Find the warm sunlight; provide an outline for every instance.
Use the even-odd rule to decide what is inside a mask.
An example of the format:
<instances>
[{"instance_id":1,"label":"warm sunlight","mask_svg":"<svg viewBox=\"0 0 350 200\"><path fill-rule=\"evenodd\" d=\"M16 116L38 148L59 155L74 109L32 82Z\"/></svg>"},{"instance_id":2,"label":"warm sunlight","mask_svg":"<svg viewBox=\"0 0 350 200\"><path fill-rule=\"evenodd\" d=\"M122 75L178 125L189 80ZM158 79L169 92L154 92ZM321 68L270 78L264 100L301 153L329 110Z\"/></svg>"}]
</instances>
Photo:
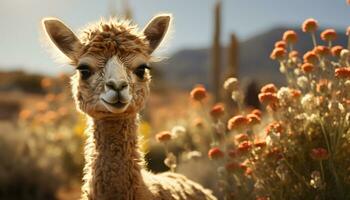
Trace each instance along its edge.
<instances>
[{"instance_id":1,"label":"warm sunlight","mask_svg":"<svg viewBox=\"0 0 350 200\"><path fill-rule=\"evenodd\" d=\"M350 199L350 21L350 2L345 0L334 1L324 0L315 1L235 0L104 0L100 1L90 0L1 0L0 5L0 192L0 199L33 200L105 200L159 200L236 200L316 200Z\"/></svg>"}]
</instances>

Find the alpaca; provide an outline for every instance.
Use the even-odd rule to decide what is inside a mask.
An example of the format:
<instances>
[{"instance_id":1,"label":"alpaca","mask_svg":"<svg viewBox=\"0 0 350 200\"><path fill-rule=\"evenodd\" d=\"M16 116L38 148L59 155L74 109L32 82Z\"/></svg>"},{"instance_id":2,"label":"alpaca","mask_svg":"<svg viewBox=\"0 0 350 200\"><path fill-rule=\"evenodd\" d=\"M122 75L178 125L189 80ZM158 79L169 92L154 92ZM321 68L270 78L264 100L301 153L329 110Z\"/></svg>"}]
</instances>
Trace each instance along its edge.
<instances>
[{"instance_id":1,"label":"alpaca","mask_svg":"<svg viewBox=\"0 0 350 200\"><path fill-rule=\"evenodd\" d=\"M149 84L151 79L149 63L153 60L152 54L162 41L167 33L172 19L171 15L158 15L152 19L142 31L138 31L136 26L127 21L119 20L102 21L85 29L82 33L81 37L77 37L63 22L54 18L46 18L42 21L44 30L51 41L69 60L71 65L76 68L76 72L71 79L73 96L78 110L86 115L88 122L86 133L88 137L85 148L85 162L82 192L82 199L97 200L172 200L187 199L191 200L198 199L212 200L216 199L209 190L179 174L169 172L158 174L154 174L145 170L143 154L138 150L137 128L139 116L138 112L142 109L149 94Z\"/></svg>"}]
</instances>

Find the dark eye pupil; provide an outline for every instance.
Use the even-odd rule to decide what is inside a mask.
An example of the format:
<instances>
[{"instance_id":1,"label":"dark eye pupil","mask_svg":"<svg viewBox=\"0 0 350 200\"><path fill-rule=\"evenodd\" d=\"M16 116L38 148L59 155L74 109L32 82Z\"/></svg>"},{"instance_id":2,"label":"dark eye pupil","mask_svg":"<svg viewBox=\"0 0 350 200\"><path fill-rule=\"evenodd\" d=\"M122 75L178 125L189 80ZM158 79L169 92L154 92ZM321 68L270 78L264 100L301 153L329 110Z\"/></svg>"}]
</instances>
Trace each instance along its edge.
<instances>
[{"instance_id":1,"label":"dark eye pupil","mask_svg":"<svg viewBox=\"0 0 350 200\"><path fill-rule=\"evenodd\" d=\"M80 74L82 79L84 80L88 79L91 75L91 72L88 65L84 64L80 65L79 65L77 69L78 71L79 69Z\"/></svg>"},{"instance_id":2,"label":"dark eye pupil","mask_svg":"<svg viewBox=\"0 0 350 200\"><path fill-rule=\"evenodd\" d=\"M134 70L134 74L140 78L141 79L143 79L145 75L145 70L149 68L146 64L143 64L141 65Z\"/></svg>"},{"instance_id":3,"label":"dark eye pupil","mask_svg":"<svg viewBox=\"0 0 350 200\"><path fill-rule=\"evenodd\" d=\"M85 70L87 69L83 70L80 70L81 76L82 74L82 79L86 80L86 79L90 77L90 70Z\"/></svg>"},{"instance_id":4,"label":"dark eye pupil","mask_svg":"<svg viewBox=\"0 0 350 200\"><path fill-rule=\"evenodd\" d=\"M143 78L145 73L145 68L137 68L134 73L140 78Z\"/></svg>"}]
</instances>

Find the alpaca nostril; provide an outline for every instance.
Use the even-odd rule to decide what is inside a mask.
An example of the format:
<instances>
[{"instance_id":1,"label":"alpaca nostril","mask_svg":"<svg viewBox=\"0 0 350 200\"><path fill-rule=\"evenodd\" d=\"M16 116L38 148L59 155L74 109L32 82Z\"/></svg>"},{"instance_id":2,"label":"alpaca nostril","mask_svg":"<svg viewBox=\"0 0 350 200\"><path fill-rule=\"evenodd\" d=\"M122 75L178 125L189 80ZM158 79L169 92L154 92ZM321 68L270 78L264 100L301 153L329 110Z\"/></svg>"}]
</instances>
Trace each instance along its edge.
<instances>
[{"instance_id":1,"label":"alpaca nostril","mask_svg":"<svg viewBox=\"0 0 350 200\"><path fill-rule=\"evenodd\" d=\"M108 89L111 89L117 91L118 90L116 85L114 81L110 80L105 83L105 84Z\"/></svg>"},{"instance_id":2,"label":"alpaca nostril","mask_svg":"<svg viewBox=\"0 0 350 200\"><path fill-rule=\"evenodd\" d=\"M111 80L110 80L105 83L107 84L105 84L108 89L111 89L115 91L120 91L128 87L128 83L125 81L116 81L118 82Z\"/></svg>"},{"instance_id":3,"label":"alpaca nostril","mask_svg":"<svg viewBox=\"0 0 350 200\"><path fill-rule=\"evenodd\" d=\"M121 81L119 84L119 86L120 90L121 90L125 89L128 85L129 84L125 81Z\"/></svg>"}]
</instances>

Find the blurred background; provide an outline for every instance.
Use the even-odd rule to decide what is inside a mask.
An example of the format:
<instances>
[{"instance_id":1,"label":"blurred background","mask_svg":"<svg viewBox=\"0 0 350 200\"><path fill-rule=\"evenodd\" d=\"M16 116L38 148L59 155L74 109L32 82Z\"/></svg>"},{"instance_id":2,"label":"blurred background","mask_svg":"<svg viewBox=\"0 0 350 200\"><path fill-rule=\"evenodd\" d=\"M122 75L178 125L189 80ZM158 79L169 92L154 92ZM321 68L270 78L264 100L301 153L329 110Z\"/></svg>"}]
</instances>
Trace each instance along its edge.
<instances>
[{"instance_id":1,"label":"blurred background","mask_svg":"<svg viewBox=\"0 0 350 200\"><path fill-rule=\"evenodd\" d=\"M300 33L300 24L306 19L311 17L317 19L323 28L334 27L340 34L346 31L341 27L348 27L350 12L344 0L322 0L314 1L296 0L292 1L286 0L175 0L102 0L98 1L88 0L52 0L48 1L30 0L0 0L0 6L0 195L0 199L75 199L79 196L81 172L83 163L82 148L84 141L84 117L76 112L70 93L69 78L75 70L70 66L54 62L43 39L40 21L44 17L50 16L59 18L76 31L89 23L113 16L131 19L142 28L154 15L163 12L172 13L175 19L171 38L157 54L167 58L160 63L156 63L153 72L152 94L147 107L143 114L143 120L140 127L140 133L148 140L142 147L147 154L150 169L157 172L167 170L163 163L164 152L153 140L153 135L160 131L169 129L174 125L183 123L180 119L190 115L187 108L192 107L188 92L195 84L204 84L211 92L212 102L226 101L227 97L221 89L225 79L232 76L240 78L246 98L246 104L259 109L259 104L256 96L261 85L270 82L284 85L284 80L276 64L269 57L275 41L280 39L285 29L293 29ZM301 33L296 47L302 53L313 46L308 35ZM336 43L345 46L347 39L344 33L340 35Z\"/></svg>"}]
</instances>

